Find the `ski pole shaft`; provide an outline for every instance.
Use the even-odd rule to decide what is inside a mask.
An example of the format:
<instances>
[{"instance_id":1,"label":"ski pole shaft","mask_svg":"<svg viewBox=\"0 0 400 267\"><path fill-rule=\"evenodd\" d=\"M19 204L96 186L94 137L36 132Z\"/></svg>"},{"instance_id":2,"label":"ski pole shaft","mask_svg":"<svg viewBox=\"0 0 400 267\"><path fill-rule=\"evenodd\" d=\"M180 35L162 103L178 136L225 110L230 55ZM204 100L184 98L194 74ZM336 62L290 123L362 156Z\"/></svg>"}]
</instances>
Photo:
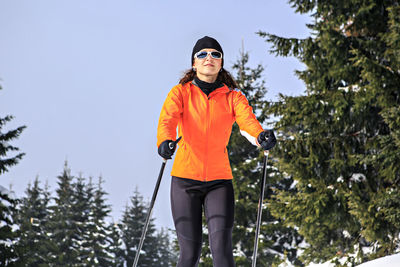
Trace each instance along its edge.
<instances>
[{"instance_id":1,"label":"ski pole shaft","mask_svg":"<svg viewBox=\"0 0 400 267\"><path fill-rule=\"evenodd\" d=\"M146 219L145 223L140 240L139 245L138 245L135 257L133 267L136 267L139 259L141 249L143 245L145 237L151 217L154 205L157 195L161 181L166 164L167 160L168 159L163 159L163 161L156 184L150 204L149 210ZM169 148L174 149L176 145L180 140L182 138L180 136L176 141L169 143L173 145L173 146Z\"/></svg>"},{"instance_id":2,"label":"ski pole shaft","mask_svg":"<svg viewBox=\"0 0 400 267\"><path fill-rule=\"evenodd\" d=\"M153 194L149 209L145 223L140 240L139 244L137 248L136 254L134 262L133 267L136 267L139 259L141 249L143 245L145 237L153 210L154 204L158 191L161 181L161 180L165 167L167 159L163 159L163 163L162 163L158 178L155 189L153 193Z\"/></svg>"},{"instance_id":3,"label":"ski pole shaft","mask_svg":"<svg viewBox=\"0 0 400 267\"><path fill-rule=\"evenodd\" d=\"M264 196L267 172L267 169L268 151L267 149L264 153L263 174L261 184L261 189L259 201L258 206L257 220L256 225L256 229L254 247L252 261L252 267L256 267L256 263L258 246L258 240L260 229L261 224L262 208Z\"/></svg>"}]
</instances>

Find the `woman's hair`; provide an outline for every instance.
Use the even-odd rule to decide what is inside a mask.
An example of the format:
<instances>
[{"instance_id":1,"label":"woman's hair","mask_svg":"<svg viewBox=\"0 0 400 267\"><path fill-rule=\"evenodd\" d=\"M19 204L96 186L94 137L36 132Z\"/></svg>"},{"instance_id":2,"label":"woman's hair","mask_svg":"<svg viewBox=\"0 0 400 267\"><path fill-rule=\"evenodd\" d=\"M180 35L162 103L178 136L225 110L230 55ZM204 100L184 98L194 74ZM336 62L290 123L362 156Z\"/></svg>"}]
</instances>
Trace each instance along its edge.
<instances>
[{"instance_id":1,"label":"woman's hair","mask_svg":"<svg viewBox=\"0 0 400 267\"><path fill-rule=\"evenodd\" d=\"M229 72L222 68L218 75L217 79L225 84L230 88L234 88L232 89L238 88L238 86L236 82ZM183 85L184 84L193 80L196 75L196 72L192 69L190 69L185 72L184 73L183 77L179 80L179 83Z\"/></svg>"}]
</instances>

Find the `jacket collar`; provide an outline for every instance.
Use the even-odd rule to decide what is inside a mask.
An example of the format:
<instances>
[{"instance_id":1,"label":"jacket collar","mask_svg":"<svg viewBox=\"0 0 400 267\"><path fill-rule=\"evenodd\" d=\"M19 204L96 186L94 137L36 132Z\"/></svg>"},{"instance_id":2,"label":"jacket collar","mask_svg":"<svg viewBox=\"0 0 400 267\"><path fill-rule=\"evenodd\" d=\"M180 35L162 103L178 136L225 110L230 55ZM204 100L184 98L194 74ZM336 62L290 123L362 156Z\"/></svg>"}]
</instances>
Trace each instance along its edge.
<instances>
[{"instance_id":1,"label":"jacket collar","mask_svg":"<svg viewBox=\"0 0 400 267\"><path fill-rule=\"evenodd\" d=\"M226 93L230 91L230 90L226 84L223 84L223 86L216 89L209 94L208 97L209 98L215 95L215 94L222 93ZM190 86L192 86L190 85L197 87L201 92L201 89L192 81L187 84Z\"/></svg>"}]
</instances>

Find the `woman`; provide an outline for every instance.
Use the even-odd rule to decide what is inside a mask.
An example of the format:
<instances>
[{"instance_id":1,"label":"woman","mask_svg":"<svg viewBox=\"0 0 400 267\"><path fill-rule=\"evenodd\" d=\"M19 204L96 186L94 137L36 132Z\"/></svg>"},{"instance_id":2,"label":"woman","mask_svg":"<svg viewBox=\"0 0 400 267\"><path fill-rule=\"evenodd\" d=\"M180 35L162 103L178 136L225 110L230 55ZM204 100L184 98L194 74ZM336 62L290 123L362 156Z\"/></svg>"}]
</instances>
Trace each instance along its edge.
<instances>
[{"instance_id":1,"label":"woman","mask_svg":"<svg viewBox=\"0 0 400 267\"><path fill-rule=\"evenodd\" d=\"M267 150L275 146L276 140L272 131L264 131L252 111L245 96L238 90L233 89L238 87L230 74L223 67L223 50L219 43L213 38L206 36L197 41L192 52L192 67L181 79L178 85L172 88L167 97L162 108L159 120L157 138L158 153L165 159L171 159L175 149L176 130L178 126L178 135L182 136L172 169L171 196L171 207L180 249L178 267L188 267L197 266L200 257L202 241L202 214L203 206L207 222L210 247L214 266L223 267L234 266L231 240L234 217L234 195L232 183L232 174L229 162L227 148L233 124L236 120L241 130L257 139L259 145Z\"/></svg>"}]
</instances>

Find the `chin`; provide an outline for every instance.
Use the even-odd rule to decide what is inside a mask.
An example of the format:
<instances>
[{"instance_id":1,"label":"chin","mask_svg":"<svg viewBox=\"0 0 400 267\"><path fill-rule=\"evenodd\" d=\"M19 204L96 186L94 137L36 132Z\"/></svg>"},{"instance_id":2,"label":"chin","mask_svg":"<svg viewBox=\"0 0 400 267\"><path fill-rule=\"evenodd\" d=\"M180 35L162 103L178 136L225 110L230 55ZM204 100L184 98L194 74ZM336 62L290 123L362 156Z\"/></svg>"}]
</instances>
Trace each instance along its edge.
<instances>
[{"instance_id":1,"label":"chin","mask_svg":"<svg viewBox=\"0 0 400 267\"><path fill-rule=\"evenodd\" d=\"M215 71L205 71L207 72L203 72L202 74L208 76L214 76L218 75L218 70L217 72Z\"/></svg>"}]
</instances>

